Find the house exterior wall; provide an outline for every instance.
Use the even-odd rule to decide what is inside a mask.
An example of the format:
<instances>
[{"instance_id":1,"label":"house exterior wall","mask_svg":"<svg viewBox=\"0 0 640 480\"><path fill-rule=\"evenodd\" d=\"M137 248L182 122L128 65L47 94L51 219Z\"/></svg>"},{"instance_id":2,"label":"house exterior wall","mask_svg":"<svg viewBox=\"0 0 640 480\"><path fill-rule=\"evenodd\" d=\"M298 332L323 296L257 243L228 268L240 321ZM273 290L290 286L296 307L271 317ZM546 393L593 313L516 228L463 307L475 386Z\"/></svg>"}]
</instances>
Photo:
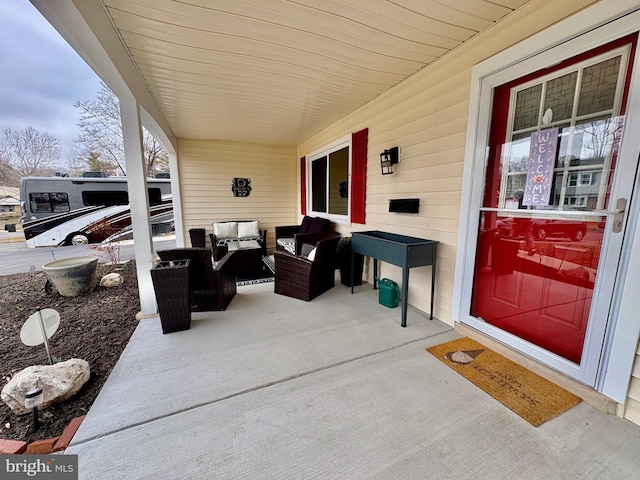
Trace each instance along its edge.
<instances>
[{"instance_id":1,"label":"house exterior wall","mask_svg":"<svg viewBox=\"0 0 640 480\"><path fill-rule=\"evenodd\" d=\"M298 181L295 175L296 162L293 147L178 139L178 166L182 201L185 242L189 243L188 229L193 228L205 228L207 235L212 232L212 223L218 221L248 219L260 221L260 227L268 230L267 242L269 251L274 248L274 226L294 224L297 220L297 202L296 189ZM250 178L252 191L248 197L235 197L231 190L233 178Z\"/></svg>"},{"instance_id":2,"label":"house exterior wall","mask_svg":"<svg viewBox=\"0 0 640 480\"><path fill-rule=\"evenodd\" d=\"M632 375L630 387L627 401L625 404L623 417L633 422L640 425L640 345L637 352L637 353Z\"/></svg>"},{"instance_id":3,"label":"house exterior wall","mask_svg":"<svg viewBox=\"0 0 640 480\"><path fill-rule=\"evenodd\" d=\"M625 285L625 289L623 293L623 300L619 312L618 323L621 318L627 317L638 321L637 308L637 300L640 293L640 273L635 265L638 265L638 258L640 258L640 242L637 241L640 237L640 223L636 223L634 236L632 240L632 251L635 251L628 264L629 268L628 273L624 281ZM639 425L640 425L640 340L637 336L629 335L628 342L635 342L635 360L631 371L629 387L624 405L620 407L619 412L621 416Z\"/></svg>"},{"instance_id":4,"label":"house exterior wall","mask_svg":"<svg viewBox=\"0 0 640 480\"><path fill-rule=\"evenodd\" d=\"M451 325L456 250L460 247L457 240L470 87L471 69L477 63L590 5L593 1L554 2L547 0L535 0L507 17L465 44L315 136L297 146L297 156L302 157L347 134L365 128L369 128L367 172L366 224L337 225L337 230L345 234L352 231L380 230L437 240L438 244L434 316ZM426 313L430 309L431 267L411 269L408 302ZM420 198L420 212L416 215L388 214L388 200L393 198ZM394 175L381 176L379 153L393 146L400 147L400 163L394 167ZM384 263L380 275L401 281L401 269Z\"/></svg>"},{"instance_id":5,"label":"house exterior wall","mask_svg":"<svg viewBox=\"0 0 640 480\"><path fill-rule=\"evenodd\" d=\"M0 186L0 213L6 216L21 215L20 198L19 189L15 187L8 187Z\"/></svg>"}]
</instances>

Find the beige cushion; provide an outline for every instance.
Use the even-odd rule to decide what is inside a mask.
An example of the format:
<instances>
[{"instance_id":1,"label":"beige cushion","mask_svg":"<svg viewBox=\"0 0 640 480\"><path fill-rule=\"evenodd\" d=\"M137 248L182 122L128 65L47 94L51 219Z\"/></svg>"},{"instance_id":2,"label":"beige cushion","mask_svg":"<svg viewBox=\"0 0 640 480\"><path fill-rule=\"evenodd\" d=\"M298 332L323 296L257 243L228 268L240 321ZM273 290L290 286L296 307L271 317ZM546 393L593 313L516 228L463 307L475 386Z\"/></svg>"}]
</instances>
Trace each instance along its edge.
<instances>
[{"instance_id":1,"label":"beige cushion","mask_svg":"<svg viewBox=\"0 0 640 480\"><path fill-rule=\"evenodd\" d=\"M238 232L237 236L240 238L251 237L260 237L259 226L259 221L251 221L249 222L238 222L237 226Z\"/></svg>"},{"instance_id":2,"label":"beige cushion","mask_svg":"<svg viewBox=\"0 0 640 480\"><path fill-rule=\"evenodd\" d=\"M238 237L238 222L222 222L220 223L213 223L213 227L214 235L218 238L234 238Z\"/></svg>"}]
</instances>

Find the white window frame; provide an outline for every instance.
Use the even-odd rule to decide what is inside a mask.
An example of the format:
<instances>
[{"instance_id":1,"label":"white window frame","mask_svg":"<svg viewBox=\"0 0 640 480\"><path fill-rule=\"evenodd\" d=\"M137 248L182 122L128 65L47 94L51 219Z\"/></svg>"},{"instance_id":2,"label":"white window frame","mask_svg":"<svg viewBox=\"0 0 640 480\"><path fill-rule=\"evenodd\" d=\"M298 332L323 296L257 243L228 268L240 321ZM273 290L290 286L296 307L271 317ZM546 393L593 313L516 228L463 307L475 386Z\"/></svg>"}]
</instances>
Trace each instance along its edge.
<instances>
[{"instance_id":1,"label":"white window frame","mask_svg":"<svg viewBox=\"0 0 640 480\"><path fill-rule=\"evenodd\" d=\"M458 322L469 317L476 245L484 172L491 119L493 88L531 72L540 70L639 30L640 20L640 8L622 0L611 0L591 6L473 67L472 74L464 165L452 312L452 319ZM633 311L634 293L640 286L640 274L623 266L618 274L618 284L622 286L614 295L609 325L606 332L604 349L600 358L591 359L591 363L600 361L600 366L591 364L587 367L598 369L594 388L617 401L625 403L640 330L640 323ZM629 106L626 116L625 130L632 131L640 128L640 94L637 89L640 61L637 50L633 75L629 91ZM629 211L627 235L640 239L640 227L638 202L634 202ZM582 372L569 362L550 357L549 365L579 380ZM640 246L634 246L634 242L627 242L621 253L624 266L640 261ZM640 141L632 135L626 135L619 155L637 155L640 145ZM538 358L540 350L523 345L519 350ZM489 333L500 341L518 341L507 333L501 338L493 332ZM633 185L634 178L622 178L618 187ZM621 234L610 243L623 241ZM484 332L481 320L475 327ZM588 332L586 348L591 337Z\"/></svg>"},{"instance_id":2,"label":"white window frame","mask_svg":"<svg viewBox=\"0 0 640 480\"><path fill-rule=\"evenodd\" d=\"M593 181L593 173L570 173L567 185L569 187L583 187L592 185Z\"/></svg>"},{"instance_id":3,"label":"white window frame","mask_svg":"<svg viewBox=\"0 0 640 480\"><path fill-rule=\"evenodd\" d=\"M312 152L306 156L306 175L307 211L309 215L315 216L328 219L335 223L343 224L347 224L351 222L351 204L352 200L351 196L352 178L352 156L353 152L352 145L352 136L348 135L326 145L319 149ZM325 156L329 159L329 154L346 147L349 149L348 164L348 195L347 199L348 211L347 215L342 215L332 214L325 212L314 211L313 208L312 196L313 192L312 185L312 163L313 161ZM327 175L329 175L330 168L327 168ZM327 185L329 184L327 178Z\"/></svg>"}]
</instances>

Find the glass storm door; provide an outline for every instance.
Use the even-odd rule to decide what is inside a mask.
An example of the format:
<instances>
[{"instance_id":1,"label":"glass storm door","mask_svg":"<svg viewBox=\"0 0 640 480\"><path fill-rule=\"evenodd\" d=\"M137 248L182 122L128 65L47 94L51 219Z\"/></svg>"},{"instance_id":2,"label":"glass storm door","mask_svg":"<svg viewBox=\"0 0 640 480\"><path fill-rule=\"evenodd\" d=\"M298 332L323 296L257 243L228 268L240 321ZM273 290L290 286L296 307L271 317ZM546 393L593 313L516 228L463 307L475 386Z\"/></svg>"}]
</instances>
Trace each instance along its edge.
<instances>
[{"instance_id":1,"label":"glass storm door","mask_svg":"<svg viewBox=\"0 0 640 480\"><path fill-rule=\"evenodd\" d=\"M603 282L605 259L603 245L622 223L626 198L611 198L610 192L615 176L622 172L617 154L622 135L625 97L635 39L626 39L566 61L561 64L501 86L494 90L488 158L486 164L483 200L479 213L480 220L471 301L472 316L536 347L579 365L581 361L590 321L606 322L606 318L594 319L595 293ZM605 263L615 271L617 263L615 259ZM600 311L608 312L608 304L600 307ZM611 291L606 302L611 302Z\"/></svg>"}]
</instances>

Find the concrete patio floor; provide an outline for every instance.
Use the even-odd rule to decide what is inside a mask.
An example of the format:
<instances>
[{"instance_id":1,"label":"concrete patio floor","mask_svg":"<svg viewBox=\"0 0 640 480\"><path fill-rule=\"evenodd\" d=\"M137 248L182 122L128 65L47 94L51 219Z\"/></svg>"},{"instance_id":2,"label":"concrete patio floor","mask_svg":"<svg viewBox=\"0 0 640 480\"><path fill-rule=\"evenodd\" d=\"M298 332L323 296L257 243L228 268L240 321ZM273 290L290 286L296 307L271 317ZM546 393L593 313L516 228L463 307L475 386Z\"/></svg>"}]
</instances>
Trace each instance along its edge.
<instances>
[{"instance_id":1,"label":"concrete patio floor","mask_svg":"<svg viewBox=\"0 0 640 480\"><path fill-rule=\"evenodd\" d=\"M379 304L369 284L357 287L355 296L342 284L309 303L273 294L273 283L242 287L226 312L195 313L190 331L162 335L159 317L142 320L66 453L79 455L80 479L392 479L637 479L640 475L640 427L582 403L537 429L424 351L427 347L460 337L450 327L410 308L407 328L400 327L400 309L389 309Z\"/></svg>"}]
</instances>

